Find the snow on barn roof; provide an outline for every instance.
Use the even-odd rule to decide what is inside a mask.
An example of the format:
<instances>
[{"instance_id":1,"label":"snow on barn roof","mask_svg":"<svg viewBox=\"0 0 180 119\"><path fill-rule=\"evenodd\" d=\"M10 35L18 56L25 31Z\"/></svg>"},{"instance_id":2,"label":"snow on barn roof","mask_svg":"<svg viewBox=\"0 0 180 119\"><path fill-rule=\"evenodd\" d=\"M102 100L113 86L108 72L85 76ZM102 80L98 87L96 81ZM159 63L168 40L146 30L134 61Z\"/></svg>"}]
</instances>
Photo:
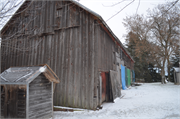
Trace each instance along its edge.
<instances>
[{"instance_id":1,"label":"snow on barn roof","mask_svg":"<svg viewBox=\"0 0 180 119\"><path fill-rule=\"evenodd\" d=\"M1 84L25 84L29 83L35 79L36 77L42 73L45 75L45 76L50 82L59 83L59 79L56 75L51 69L48 65L44 65L42 66L38 66L22 67L12 67L6 70L0 74L0 80Z\"/></svg>"},{"instance_id":2,"label":"snow on barn roof","mask_svg":"<svg viewBox=\"0 0 180 119\"><path fill-rule=\"evenodd\" d=\"M175 69L174 67L175 72L180 72L180 68L176 67Z\"/></svg>"}]
</instances>

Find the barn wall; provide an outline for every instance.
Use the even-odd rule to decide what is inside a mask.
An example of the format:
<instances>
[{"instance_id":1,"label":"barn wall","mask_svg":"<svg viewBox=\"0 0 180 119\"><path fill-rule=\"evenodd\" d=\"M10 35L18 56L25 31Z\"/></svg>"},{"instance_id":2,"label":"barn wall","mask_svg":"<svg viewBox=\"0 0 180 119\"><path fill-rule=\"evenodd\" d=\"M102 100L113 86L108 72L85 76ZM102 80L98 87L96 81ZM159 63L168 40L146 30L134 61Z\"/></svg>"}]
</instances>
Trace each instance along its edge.
<instances>
[{"instance_id":1,"label":"barn wall","mask_svg":"<svg viewBox=\"0 0 180 119\"><path fill-rule=\"evenodd\" d=\"M97 65L98 65L96 61L98 56L97 51L97 40L99 36L96 32L98 27L95 23L93 16L70 2L64 2L60 1L56 2L46 1L35 1L36 5L32 4L29 8L35 10L28 10L23 13L18 17L16 19L19 24L9 28L3 35L3 39L7 39L9 33L16 33L13 38L9 38L12 40L7 40L2 42L2 71L12 66L24 66L31 65L48 64L57 75L60 79L60 83L56 85L54 96L54 105L58 105L65 106L85 108L90 109L94 109L97 107L98 99L98 91L97 87L98 83L98 74ZM22 28L21 34L17 33L18 26L21 26ZM25 27L24 29L23 24L29 24ZM36 9L39 5L41 9ZM53 10L53 6L55 6Z\"/></svg>"},{"instance_id":2,"label":"barn wall","mask_svg":"<svg viewBox=\"0 0 180 119\"><path fill-rule=\"evenodd\" d=\"M116 84L117 84L116 80L119 82L119 85L118 85L114 87L118 90L120 89L121 81L120 73L119 65L122 65L126 67L127 68L132 70L134 66L132 65L134 65L130 58L128 56L126 52L123 48L123 46L122 46L115 41L109 32L109 31L106 30L105 26L103 26L99 21L98 26L98 32L97 30L98 38L97 37L98 45L98 71L101 72L110 72L110 70L117 71L118 71L118 73L116 79L114 79L113 79L111 84L115 83ZM101 77L99 77L100 82L99 83L102 83L102 85L100 84L98 86L100 91L99 94L99 103L100 105L103 101L103 97L101 100L101 88L103 91L103 87L102 86L105 82L101 81ZM119 97L121 94L122 93L119 93ZM118 58L116 57L119 56ZM114 93L116 93L115 91ZM130 81L130 78L129 79Z\"/></svg>"},{"instance_id":3,"label":"barn wall","mask_svg":"<svg viewBox=\"0 0 180 119\"><path fill-rule=\"evenodd\" d=\"M116 46L114 42L108 34L104 31L102 27L99 26L98 39L98 70L100 71L107 72L111 70L116 70L115 67L115 62L116 60L115 57L116 59L115 54L116 50L115 46Z\"/></svg>"},{"instance_id":4,"label":"barn wall","mask_svg":"<svg viewBox=\"0 0 180 119\"><path fill-rule=\"evenodd\" d=\"M120 59L125 62L124 63L123 65L130 69L133 69L134 65L134 64L126 54L128 54L116 43L118 42L113 41L112 37L110 37L109 33L104 30L104 27L100 27L103 26L99 24L98 27L99 25L98 40L97 38L98 42L98 70L101 71L107 72L108 71L112 70L116 71L117 60L116 59L116 54L114 53L118 53L120 55Z\"/></svg>"},{"instance_id":5,"label":"barn wall","mask_svg":"<svg viewBox=\"0 0 180 119\"><path fill-rule=\"evenodd\" d=\"M100 99L99 97L101 93L99 92L100 88L99 75L99 71L103 71L116 70L116 59L115 52L118 52L123 60L126 67L130 68L134 67L130 60L120 48L112 39L108 33L104 30L94 16L82 9L77 6L71 2L65 1L66 2L60 1L34 1L33 3L27 2L27 5L22 8L22 10L26 8L21 14L15 16L12 21L9 25L11 26L3 32L2 53L2 60L1 64L2 71L10 67L15 66L23 66L44 64L48 64L57 75L61 81L60 83L56 85L54 96L54 105L68 106L73 107L77 107L91 109L95 109L99 103Z\"/></svg>"},{"instance_id":6,"label":"barn wall","mask_svg":"<svg viewBox=\"0 0 180 119\"><path fill-rule=\"evenodd\" d=\"M40 75L33 80L29 85L29 108L28 117L33 119L36 118L40 118L44 117L45 118L50 117L48 118L52 117L52 88L51 81L50 83L48 79L46 79L46 77L42 74Z\"/></svg>"}]
</instances>

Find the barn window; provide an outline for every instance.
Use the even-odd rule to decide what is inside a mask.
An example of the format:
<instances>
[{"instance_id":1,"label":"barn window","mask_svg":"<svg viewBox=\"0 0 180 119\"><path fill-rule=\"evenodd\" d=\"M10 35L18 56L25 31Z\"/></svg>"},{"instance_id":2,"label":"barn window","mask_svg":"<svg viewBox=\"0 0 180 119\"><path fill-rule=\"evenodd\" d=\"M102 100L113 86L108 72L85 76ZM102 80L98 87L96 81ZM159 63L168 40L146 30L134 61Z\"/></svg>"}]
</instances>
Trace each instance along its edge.
<instances>
[{"instance_id":1,"label":"barn window","mask_svg":"<svg viewBox=\"0 0 180 119\"><path fill-rule=\"evenodd\" d=\"M56 5L56 24L57 28L60 28L62 15L63 11L62 2L58 2Z\"/></svg>"},{"instance_id":2,"label":"barn window","mask_svg":"<svg viewBox=\"0 0 180 119\"><path fill-rule=\"evenodd\" d=\"M70 22L69 27L76 26L78 26L80 24L80 20L79 9L74 5L70 5L69 7L70 11L69 9L70 14L69 19L70 17Z\"/></svg>"}]
</instances>

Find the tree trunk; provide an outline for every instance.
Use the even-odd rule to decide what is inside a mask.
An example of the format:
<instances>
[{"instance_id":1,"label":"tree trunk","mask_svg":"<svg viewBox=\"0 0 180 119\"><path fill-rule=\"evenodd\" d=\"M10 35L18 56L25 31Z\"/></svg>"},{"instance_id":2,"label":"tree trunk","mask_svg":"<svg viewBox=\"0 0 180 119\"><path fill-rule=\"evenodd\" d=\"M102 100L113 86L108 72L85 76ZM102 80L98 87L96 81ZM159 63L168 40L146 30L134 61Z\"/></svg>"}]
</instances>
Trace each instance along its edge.
<instances>
[{"instance_id":1,"label":"tree trunk","mask_svg":"<svg viewBox=\"0 0 180 119\"><path fill-rule=\"evenodd\" d=\"M163 64L161 71L161 77L162 75L161 83L164 84L165 84L165 73L164 68L166 59L164 59Z\"/></svg>"},{"instance_id":2,"label":"tree trunk","mask_svg":"<svg viewBox=\"0 0 180 119\"><path fill-rule=\"evenodd\" d=\"M168 59L168 79L170 82L170 62L168 57L167 61Z\"/></svg>"},{"instance_id":3,"label":"tree trunk","mask_svg":"<svg viewBox=\"0 0 180 119\"><path fill-rule=\"evenodd\" d=\"M162 77L161 82L163 84L165 84L165 78L164 67L163 67L161 71L162 71L161 74Z\"/></svg>"}]
</instances>

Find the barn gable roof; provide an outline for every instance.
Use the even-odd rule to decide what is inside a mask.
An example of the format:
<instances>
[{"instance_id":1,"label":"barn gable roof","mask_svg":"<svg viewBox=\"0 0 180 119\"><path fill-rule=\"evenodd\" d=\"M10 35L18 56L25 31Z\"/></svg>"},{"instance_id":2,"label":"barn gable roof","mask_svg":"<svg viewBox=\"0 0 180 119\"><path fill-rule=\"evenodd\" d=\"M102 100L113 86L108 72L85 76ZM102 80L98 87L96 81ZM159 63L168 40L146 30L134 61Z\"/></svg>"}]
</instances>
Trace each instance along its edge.
<instances>
[{"instance_id":1,"label":"barn gable roof","mask_svg":"<svg viewBox=\"0 0 180 119\"><path fill-rule=\"evenodd\" d=\"M69 0L80 7L86 11L90 13L96 17L100 20L101 24L102 24L106 27L102 27L108 30L104 30L107 31L110 33L111 36L112 34L113 40L115 40L115 43L116 41L118 45L124 50L125 54L127 54L130 59L134 62L135 62L131 55L130 54L126 49L119 39L117 37L112 31L103 19L100 15L86 7L78 2L73 0Z\"/></svg>"},{"instance_id":2,"label":"barn gable roof","mask_svg":"<svg viewBox=\"0 0 180 119\"><path fill-rule=\"evenodd\" d=\"M135 62L131 55L130 54L126 49L119 39L118 38L112 31L100 15L86 7L78 2L74 0L68 0L70 1L78 6L91 14L96 17L99 21L101 26L103 25L104 30L107 32L108 32L108 33L111 37L121 48L125 53L131 60L131 61ZM23 11L28 8L26 7L29 6L31 4L30 1L26 0L24 2L20 7L11 18L2 29L3 32L6 28L7 26L8 28L8 22L9 24L11 20L19 14L17 13Z\"/></svg>"},{"instance_id":3,"label":"barn gable roof","mask_svg":"<svg viewBox=\"0 0 180 119\"><path fill-rule=\"evenodd\" d=\"M45 76L50 82L59 83L59 79L56 75L51 69L48 65L41 65L43 66L38 66L22 67L12 67L6 70L0 74L0 80L1 84L27 84L34 80L34 79L42 73L45 75Z\"/></svg>"}]
</instances>

